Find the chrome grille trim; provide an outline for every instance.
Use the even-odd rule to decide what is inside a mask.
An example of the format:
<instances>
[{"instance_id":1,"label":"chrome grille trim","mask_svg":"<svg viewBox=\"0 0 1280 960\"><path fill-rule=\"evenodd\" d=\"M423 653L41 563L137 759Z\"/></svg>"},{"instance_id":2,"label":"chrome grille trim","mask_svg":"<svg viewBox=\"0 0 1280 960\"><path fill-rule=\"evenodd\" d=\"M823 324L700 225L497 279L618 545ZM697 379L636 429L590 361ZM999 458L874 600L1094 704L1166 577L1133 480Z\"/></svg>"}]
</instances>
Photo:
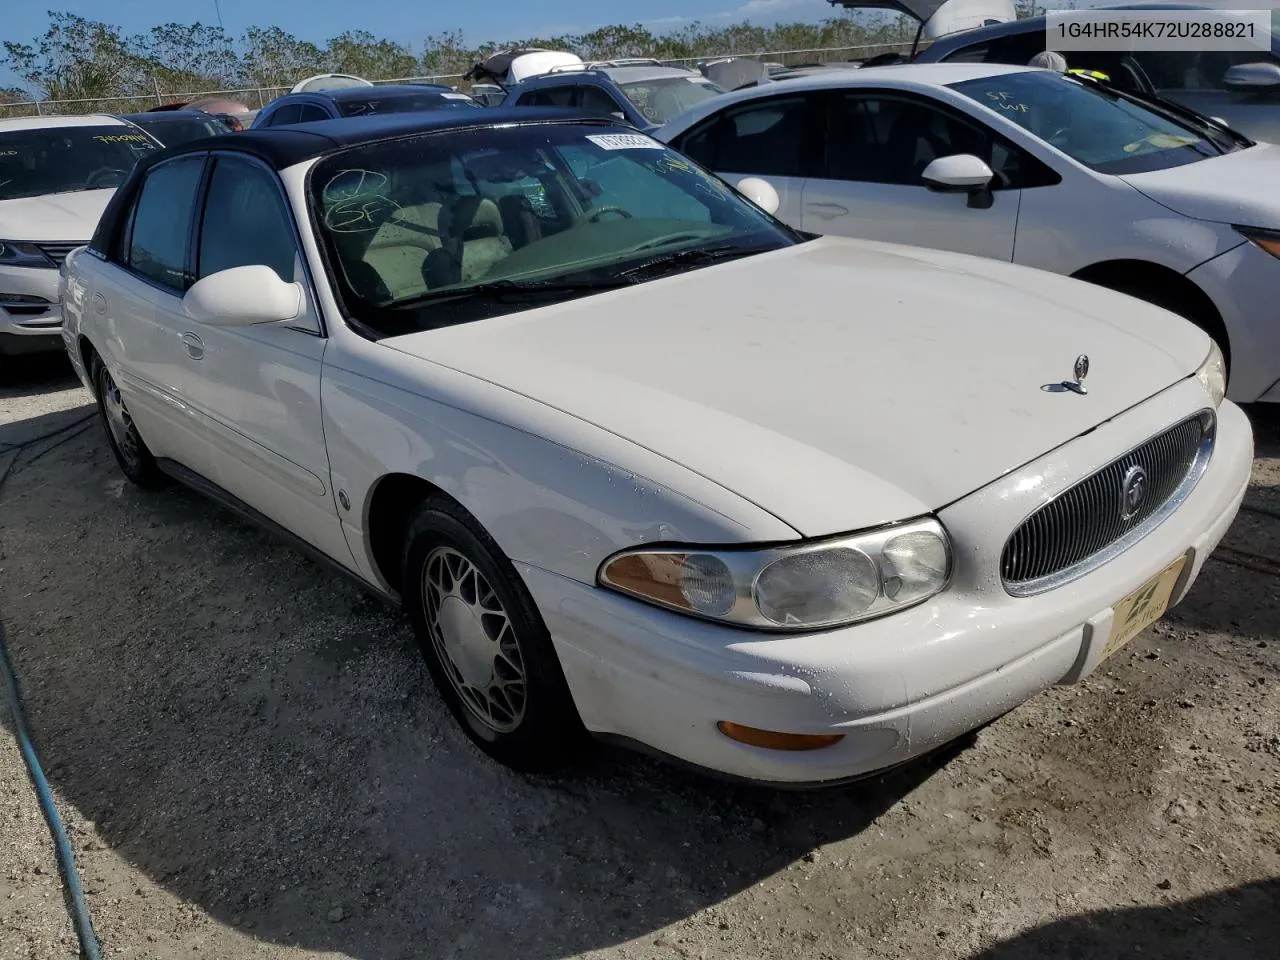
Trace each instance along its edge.
<instances>
[{"instance_id":1,"label":"chrome grille trim","mask_svg":"<svg viewBox=\"0 0 1280 960\"><path fill-rule=\"evenodd\" d=\"M68 254L77 247L85 245L88 241L66 242L35 242L36 246L60 268Z\"/></svg>"},{"instance_id":2,"label":"chrome grille trim","mask_svg":"<svg viewBox=\"0 0 1280 960\"><path fill-rule=\"evenodd\" d=\"M1200 479L1209 462L1216 437L1216 416L1206 409L1137 446L1044 503L1018 525L1005 543L1000 560L1001 579L1006 592L1015 597L1028 597L1061 587L1094 571L1134 545L1177 510ZM1119 501L1124 473L1137 462L1145 467L1152 482L1147 502L1129 522L1122 519Z\"/></svg>"}]
</instances>

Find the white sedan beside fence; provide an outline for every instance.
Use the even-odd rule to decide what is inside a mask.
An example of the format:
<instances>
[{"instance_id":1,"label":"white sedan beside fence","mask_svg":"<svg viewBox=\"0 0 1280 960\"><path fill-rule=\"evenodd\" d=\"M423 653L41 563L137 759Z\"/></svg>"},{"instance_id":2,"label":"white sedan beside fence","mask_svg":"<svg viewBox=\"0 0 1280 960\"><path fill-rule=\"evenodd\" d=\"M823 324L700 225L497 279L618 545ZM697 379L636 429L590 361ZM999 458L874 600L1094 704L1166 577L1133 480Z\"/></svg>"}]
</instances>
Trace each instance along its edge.
<instances>
[{"instance_id":1,"label":"white sedan beside fence","mask_svg":"<svg viewBox=\"0 0 1280 960\"><path fill-rule=\"evenodd\" d=\"M1280 286L1280 147L1253 142L1175 105L1151 102L1084 78L1049 71L989 64L924 64L833 71L727 95L686 112L654 135L734 183L748 176L767 179L778 193L780 219L801 230L944 249L1003 260L1088 280L1174 310L1207 331L1222 347L1230 369L1228 396L1239 402L1280 401L1280 328L1274 309Z\"/></svg>"},{"instance_id":2,"label":"white sedan beside fence","mask_svg":"<svg viewBox=\"0 0 1280 960\"><path fill-rule=\"evenodd\" d=\"M1049 685L1081 680L1184 595L1235 516L1250 476L1253 434L1241 410L1225 399L1222 358L1207 336L1175 315L1088 284L975 257L835 238L806 241L681 156L622 123L534 108L355 119L239 134L170 149L142 166L112 202L92 243L67 259L64 284L67 351L98 404L120 468L143 486L174 476L285 534L408 611L438 690L467 734L496 759L527 769L568 759L587 733L620 738L723 774L786 784L834 782L906 761L996 717Z\"/></svg>"}]
</instances>

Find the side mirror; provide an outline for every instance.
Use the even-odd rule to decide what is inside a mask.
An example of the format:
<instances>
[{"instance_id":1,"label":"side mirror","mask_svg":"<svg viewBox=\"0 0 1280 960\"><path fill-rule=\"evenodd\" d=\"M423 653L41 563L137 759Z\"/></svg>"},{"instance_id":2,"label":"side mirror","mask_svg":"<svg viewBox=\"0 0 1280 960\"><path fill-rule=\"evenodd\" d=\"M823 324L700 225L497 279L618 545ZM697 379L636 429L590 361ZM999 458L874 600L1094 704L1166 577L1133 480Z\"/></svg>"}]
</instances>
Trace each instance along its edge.
<instances>
[{"instance_id":1,"label":"side mirror","mask_svg":"<svg viewBox=\"0 0 1280 960\"><path fill-rule=\"evenodd\" d=\"M756 177L747 177L739 181L736 187L737 191L747 199L770 215L776 214L781 205L781 200L775 188L766 180Z\"/></svg>"},{"instance_id":2,"label":"side mirror","mask_svg":"<svg viewBox=\"0 0 1280 960\"><path fill-rule=\"evenodd\" d=\"M922 178L929 189L940 192L968 193L969 197L968 206L985 210L992 205L993 199L991 184L995 176L988 164L980 158L971 154L957 154L934 159L923 171Z\"/></svg>"},{"instance_id":3,"label":"side mirror","mask_svg":"<svg viewBox=\"0 0 1280 960\"><path fill-rule=\"evenodd\" d=\"M1280 91L1280 65L1267 62L1253 62L1230 67L1223 76L1223 86L1231 92L1267 94Z\"/></svg>"},{"instance_id":4,"label":"side mirror","mask_svg":"<svg viewBox=\"0 0 1280 960\"><path fill-rule=\"evenodd\" d=\"M185 294L182 304L184 314L197 322L212 326L241 326L288 321L298 317L303 305L303 292L300 283L285 283L271 268L264 265L248 265L223 270L200 279Z\"/></svg>"}]
</instances>

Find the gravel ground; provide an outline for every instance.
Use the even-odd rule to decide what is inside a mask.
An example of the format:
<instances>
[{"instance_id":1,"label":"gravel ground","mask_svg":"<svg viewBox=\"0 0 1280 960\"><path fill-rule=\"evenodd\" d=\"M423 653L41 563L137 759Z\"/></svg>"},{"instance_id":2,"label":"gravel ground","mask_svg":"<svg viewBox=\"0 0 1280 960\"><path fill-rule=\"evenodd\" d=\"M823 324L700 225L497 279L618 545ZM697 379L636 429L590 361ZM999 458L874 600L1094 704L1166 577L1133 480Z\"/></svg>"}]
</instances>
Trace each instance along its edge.
<instances>
[{"instance_id":1,"label":"gravel ground","mask_svg":"<svg viewBox=\"0 0 1280 960\"><path fill-rule=\"evenodd\" d=\"M944 755L861 785L814 793L778 793L728 786L608 749L571 775L533 780L499 768L472 749L435 698L406 626L395 615L274 541L182 489L147 495L122 481L96 423L55 449L27 448L0 496L0 607L33 729L79 857L106 957L351 958L835 958L1273 958L1280 935L1280 590L1265 557L1280 558L1280 516L1244 513L1188 599L1086 684L1043 694ZM0 735L0 960L76 956L48 838L9 731ZM0 445L65 425L88 412L88 397L57 363L0 392ZM1260 453L1249 503L1280 512L1280 415L1254 410ZM0 446L0 473L13 450Z\"/></svg>"}]
</instances>

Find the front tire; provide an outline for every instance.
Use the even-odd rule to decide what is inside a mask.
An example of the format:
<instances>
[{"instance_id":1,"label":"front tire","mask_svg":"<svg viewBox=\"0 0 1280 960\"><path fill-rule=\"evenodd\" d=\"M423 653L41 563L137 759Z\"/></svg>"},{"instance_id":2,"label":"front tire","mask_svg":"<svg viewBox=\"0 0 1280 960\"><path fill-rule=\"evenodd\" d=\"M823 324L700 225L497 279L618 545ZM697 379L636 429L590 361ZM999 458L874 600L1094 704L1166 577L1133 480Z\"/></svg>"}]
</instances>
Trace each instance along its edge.
<instances>
[{"instance_id":1,"label":"front tire","mask_svg":"<svg viewBox=\"0 0 1280 960\"><path fill-rule=\"evenodd\" d=\"M467 736L484 752L505 765L526 772L542 772L563 766L580 757L586 738L546 626L513 565L483 528L461 507L443 497L424 501L410 526L405 545L402 570L403 601L438 692Z\"/></svg>"},{"instance_id":2,"label":"front tire","mask_svg":"<svg viewBox=\"0 0 1280 960\"><path fill-rule=\"evenodd\" d=\"M101 359L95 358L93 364L93 379L100 414L110 447L120 468L129 480L143 488L156 489L165 485L166 478L138 432L113 377Z\"/></svg>"}]
</instances>

